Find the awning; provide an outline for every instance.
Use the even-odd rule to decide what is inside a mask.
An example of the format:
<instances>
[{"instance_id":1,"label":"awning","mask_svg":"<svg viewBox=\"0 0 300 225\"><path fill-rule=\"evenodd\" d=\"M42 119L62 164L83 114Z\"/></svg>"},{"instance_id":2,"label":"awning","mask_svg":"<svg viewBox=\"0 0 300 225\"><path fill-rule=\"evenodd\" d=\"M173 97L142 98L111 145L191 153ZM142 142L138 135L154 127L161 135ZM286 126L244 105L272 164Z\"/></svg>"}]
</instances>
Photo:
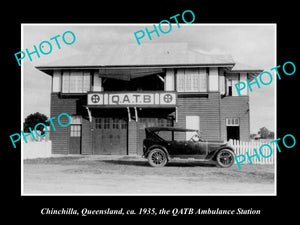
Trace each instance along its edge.
<instances>
[{"instance_id":1,"label":"awning","mask_svg":"<svg viewBox=\"0 0 300 225\"><path fill-rule=\"evenodd\" d=\"M127 110L128 121L130 122L132 119L132 115L134 115L134 118L135 122L138 122L140 116L137 110L146 109L150 107L138 106L123 106L122 108ZM95 109L112 109L117 107L106 107L92 106L82 105L86 108L88 115L89 121L91 124L92 120L92 111ZM177 106L173 107L175 106L171 107L167 107L170 108L174 108L174 111L169 115L173 114L172 115L176 124L178 121L178 108ZM156 107L152 106L154 107L152 108L158 108ZM134 110L132 114L132 109ZM141 109L138 109L139 108Z\"/></svg>"},{"instance_id":2,"label":"awning","mask_svg":"<svg viewBox=\"0 0 300 225\"><path fill-rule=\"evenodd\" d=\"M158 74L163 72L163 69L157 68L147 68L127 69L121 68L123 69L99 69L99 76L101 77L114 79L125 80L129 81L129 80L137 78L151 75Z\"/></svg>"}]
</instances>

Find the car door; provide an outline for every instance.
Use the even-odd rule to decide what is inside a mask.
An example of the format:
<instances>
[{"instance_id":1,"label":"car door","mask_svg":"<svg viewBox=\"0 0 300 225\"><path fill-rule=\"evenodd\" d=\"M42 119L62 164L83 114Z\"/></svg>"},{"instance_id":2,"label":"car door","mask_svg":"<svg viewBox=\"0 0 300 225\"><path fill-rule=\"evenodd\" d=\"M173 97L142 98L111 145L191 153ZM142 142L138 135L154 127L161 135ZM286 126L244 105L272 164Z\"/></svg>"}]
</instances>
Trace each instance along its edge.
<instances>
[{"instance_id":1,"label":"car door","mask_svg":"<svg viewBox=\"0 0 300 225\"><path fill-rule=\"evenodd\" d=\"M177 155L182 154L182 150L184 147L184 143L183 141L179 141L176 140L172 141L168 141L167 144L167 148L170 155Z\"/></svg>"},{"instance_id":2,"label":"car door","mask_svg":"<svg viewBox=\"0 0 300 225\"><path fill-rule=\"evenodd\" d=\"M185 132L174 132L174 140L168 143L170 151L173 152L170 154L175 155L196 155L197 153L197 149L194 142L186 140L185 139Z\"/></svg>"},{"instance_id":3,"label":"car door","mask_svg":"<svg viewBox=\"0 0 300 225\"><path fill-rule=\"evenodd\" d=\"M184 144L184 148L185 154L190 155L197 155L199 154L199 150L198 146L196 142L192 141L188 140L190 141L185 141Z\"/></svg>"},{"instance_id":4,"label":"car door","mask_svg":"<svg viewBox=\"0 0 300 225\"><path fill-rule=\"evenodd\" d=\"M205 158L208 154L208 142L206 141L199 141L195 143L196 152L198 153L196 153L199 157L200 158Z\"/></svg>"}]
</instances>

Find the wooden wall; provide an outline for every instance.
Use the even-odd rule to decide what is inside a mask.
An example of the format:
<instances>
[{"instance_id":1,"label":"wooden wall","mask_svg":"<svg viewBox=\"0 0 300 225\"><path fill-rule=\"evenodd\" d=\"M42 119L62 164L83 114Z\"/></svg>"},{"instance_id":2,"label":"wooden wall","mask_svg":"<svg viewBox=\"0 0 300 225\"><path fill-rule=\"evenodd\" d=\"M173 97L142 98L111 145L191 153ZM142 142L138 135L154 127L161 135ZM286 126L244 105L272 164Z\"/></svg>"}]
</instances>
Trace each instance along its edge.
<instances>
[{"instance_id":1,"label":"wooden wall","mask_svg":"<svg viewBox=\"0 0 300 225\"><path fill-rule=\"evenodd\" d=\"M220 96L219 92L212 92L207 95L202 97L196 95L192 98L190 94L189 97L185 97L182 94L181 97L178 97L178 123L175 124L175 127L185 128L186 124L186 116L200 116L200 129L204 138L208 140L219 140L221 136L220 131L220 106L219 99L220 101Z\"/></svg>"},{"instance_id":2,"label":"wooden wall","mask_svg":"<svg viewBox=\"0 0 300 225\"><path fill-rule=\"evenodd\" d=\"M249 141L250 137L250 128L249 107L249 97L247 96L230 96L222 98L221 98L220 102L221 108L221 125L222 123L221 130L221 139L226 139L227 135L226 131L225 118L236 117L240 119L240 140L243 141Z\"/></svg>"}]
</instances>

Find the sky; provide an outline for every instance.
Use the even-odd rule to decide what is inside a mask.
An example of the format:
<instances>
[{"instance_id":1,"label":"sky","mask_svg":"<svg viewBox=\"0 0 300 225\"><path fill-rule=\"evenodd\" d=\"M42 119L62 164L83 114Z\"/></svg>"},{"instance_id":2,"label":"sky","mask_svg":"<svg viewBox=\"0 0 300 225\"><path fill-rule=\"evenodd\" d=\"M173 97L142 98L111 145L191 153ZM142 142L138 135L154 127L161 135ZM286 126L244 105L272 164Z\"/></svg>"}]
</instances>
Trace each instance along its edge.
<instances>
[{"instance_id":1,"label":"sky","mask_svg":"<svg viewBox=\"0 0 300 225\"><path fill-rule=\"evenodd\" d=\"M47 55L40 54L40 59L33 53L31 62L26 56L22 63L23 95L22 94L23 104L23 121L30 113L40 112L50 117L50 108L51 76L48 75L36 69L35 66L40 65L72 55L84 51L89 51L100 44L138 44L133 33L146 28L153 30L153 24L129 24L125 25L117 24L51 24L23 24L20 51L25 51L26 47L30 52L34 50L33 44L37 46L43 41L50 41L53 47L52 52ZM141 44L146 43L177 42L183 42L188 43L188 48L202 53L211 54L228 54L232 56L235 61L260 69L271 72L274 78L277 76L270 69L276 66L276 27L272 24L181 24L179 29L175 23L169 33L165 34L160 33L158 38L154 32L150 41L147 36L140 40ZM249 93L250 101L250 133L256 133L262 127L266 127L270 130L275 131L275 78L272 83L266 86L262 85L260 89L253 85L253 92ZM62 40L58 39L62 49L58 49L54 40L49 39L57 35L61 36L65 31L71 31L75 34L76 38L75 42L71 45L64 44ZM48 46L45 45L46 52ZM167 30L168 26L163 28Z\"/></svg>"}]
</instances>

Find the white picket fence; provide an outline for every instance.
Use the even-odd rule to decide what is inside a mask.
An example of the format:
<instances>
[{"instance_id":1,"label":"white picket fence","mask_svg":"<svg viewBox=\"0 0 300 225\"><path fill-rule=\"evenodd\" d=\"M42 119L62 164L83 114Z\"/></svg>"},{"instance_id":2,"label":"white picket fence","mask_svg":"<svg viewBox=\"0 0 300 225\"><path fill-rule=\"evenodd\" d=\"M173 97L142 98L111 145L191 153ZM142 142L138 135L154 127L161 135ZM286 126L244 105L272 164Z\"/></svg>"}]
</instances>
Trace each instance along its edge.
<instances>
[{"instance_id":1,"label":"white picket fence","mask_svg":"<svg viewBox=\"0 0 300 225\"><path fill-rule=\"evenodd\" d=\"M246 158L246 161L242 164L249 163L250 163L246 153L247 151L249 156L253 156L255 153L254 149L255 149L259 156L260 162L256 156L252 157L251 160L253 164L274 164L276 159L276 155L277 151L276 144L261 140L259 141L250 141L250 142L235 140L229 140L228 144L234 148L236 156L243 154ZM271 146L272 148L272 155L269 148L270 147L264 146L261 150L262 154L266 157L270 155L271 153L271 156L267 158L262 157L259 150L262 144L267 144Z\"/></svg>"}]
</instances>

